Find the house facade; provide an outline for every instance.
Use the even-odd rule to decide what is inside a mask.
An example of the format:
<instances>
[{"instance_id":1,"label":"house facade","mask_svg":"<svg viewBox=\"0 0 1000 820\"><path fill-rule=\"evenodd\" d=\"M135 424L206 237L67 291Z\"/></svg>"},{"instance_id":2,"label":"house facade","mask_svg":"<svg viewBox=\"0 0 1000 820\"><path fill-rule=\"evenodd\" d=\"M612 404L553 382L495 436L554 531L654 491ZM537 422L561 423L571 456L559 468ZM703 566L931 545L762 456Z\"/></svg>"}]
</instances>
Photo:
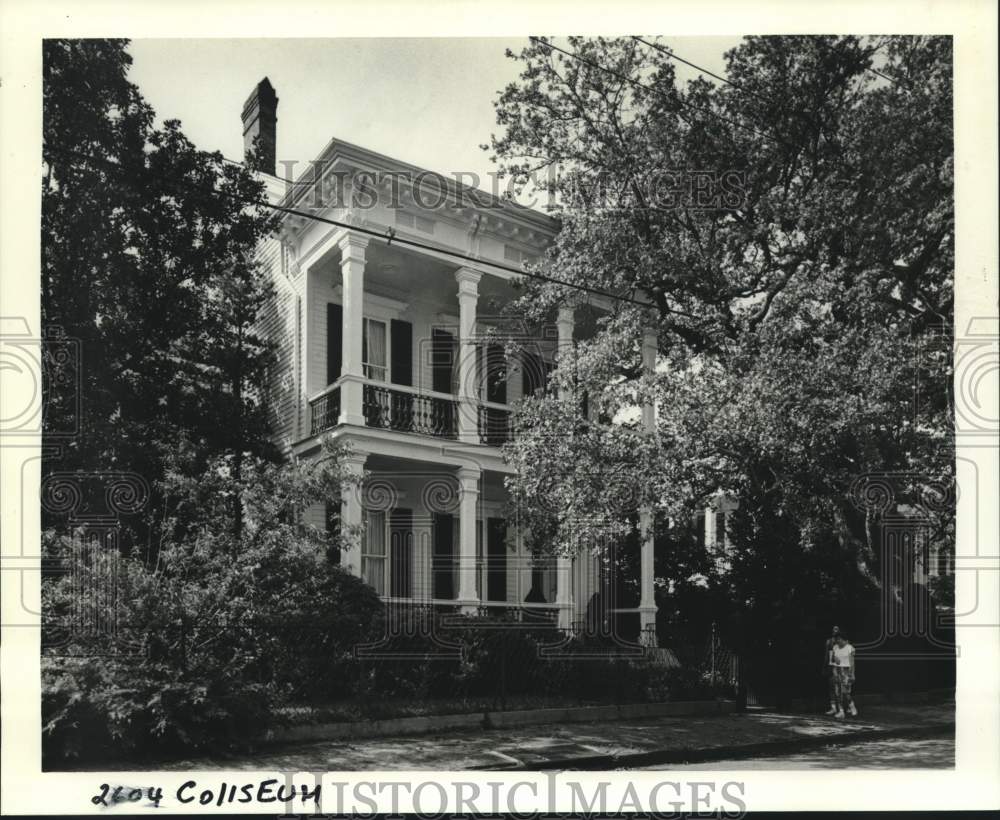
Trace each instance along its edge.
<instances>
[{"instance_id":1,"label":"house facade","mask_svg":"<svg viewBox=\"0 0 1000 820\"><path fill-rule=\"evenodd\" d=\"M255 148L272 203L282 209L279 231L260 248L261 259L273 276L276 298L264 321L279 353L269 399L278 443L291 456L308 459L320 454L323 436L350 444L349 469L366 478L359 490L304 512L314 526L356 526L364 535L340 554L341 564L367 581L390 606L433 605L464 613L550 619L566 630L587 621L596 593L608 588L607 564L587 551L573 558L534 558L525 549L525 534L509 504L503 479L511 473L500 448L511 437L511 410L522 397L545 386L548 375L582 332L576 308L564 308L542 329L512 327L502 308L514 298L522 264L542 254L558 228L549 216L465 187L428 171L334 139L293 186L275 176L276 95L266 78L248 99L243 114L245 142ZM652 514L640 510L643 531L639 606L619 607L606 595L598 597L606 613L635 617L646 641L654 639ZM644 354L650 368L655 360L655 337L648 335ZM513 335L521 353L508 357L504 342ZM642 416L651 427L655 408L645 407Z\"/></svg>"}]
</instances>

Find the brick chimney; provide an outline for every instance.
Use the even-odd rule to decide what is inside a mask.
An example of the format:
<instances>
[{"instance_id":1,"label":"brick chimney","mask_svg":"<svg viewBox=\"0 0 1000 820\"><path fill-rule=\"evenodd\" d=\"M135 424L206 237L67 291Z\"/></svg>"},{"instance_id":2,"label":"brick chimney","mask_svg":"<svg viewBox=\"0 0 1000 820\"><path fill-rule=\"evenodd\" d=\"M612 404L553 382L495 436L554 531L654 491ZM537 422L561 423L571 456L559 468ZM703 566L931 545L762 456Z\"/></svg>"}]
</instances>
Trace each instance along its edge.
<instances>
[{"instance_id":1,"label":"brick chimney","mask_svg":"<svg viewBox=\"0 0 1000 820\"><path fill-rule=\"evenodd\" d=\"M244 104L242 115L245 157L249 166L274 176L276 165L276 113L278 98L269 80L266 76L255 88ZM256 148L258 152L256 161L250 162L250 154L259 138Z\"/></svg>"}]
</instances>

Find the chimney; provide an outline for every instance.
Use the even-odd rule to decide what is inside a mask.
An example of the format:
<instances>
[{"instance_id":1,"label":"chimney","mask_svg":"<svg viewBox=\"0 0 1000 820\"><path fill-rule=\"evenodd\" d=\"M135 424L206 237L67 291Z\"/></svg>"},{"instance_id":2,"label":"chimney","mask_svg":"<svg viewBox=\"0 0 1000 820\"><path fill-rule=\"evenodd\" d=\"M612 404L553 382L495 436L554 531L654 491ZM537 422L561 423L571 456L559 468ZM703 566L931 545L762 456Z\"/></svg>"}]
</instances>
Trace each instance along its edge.
<instances>
[{"instance_id":1,"label":"chimney","mask_svg":"<svg viewBox=\"0 0 1000 820\"><path fill-rule=\"evenodd\" d=\"M276 166L276 113L278 98L269 80L266 76L256 87L244 104L242 115L245 157L248 166L274 176ZM255 147L257 151L257 158L252 162L250 156Z\"/></svg>"}]
</instances>

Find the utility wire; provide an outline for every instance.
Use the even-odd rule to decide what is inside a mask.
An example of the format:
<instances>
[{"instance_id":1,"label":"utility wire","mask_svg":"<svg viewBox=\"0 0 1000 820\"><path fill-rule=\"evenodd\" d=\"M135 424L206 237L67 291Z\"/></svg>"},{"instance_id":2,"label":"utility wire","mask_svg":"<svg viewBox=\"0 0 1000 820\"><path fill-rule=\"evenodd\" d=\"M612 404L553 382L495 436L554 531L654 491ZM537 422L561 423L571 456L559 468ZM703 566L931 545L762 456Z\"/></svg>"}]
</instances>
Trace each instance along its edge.
<instances>
[{"instance_id":1,"label":"utility wire","mask_svg":"<svg viewBox=\"0 0 1000 820\"><path fill-rule=\"evenodd\" d=\"M647 308L654 306L651 302L559 279L542 274L475 257L461 252L442 248L399 236L391 227L387 233L295 209L264 202L252 202L246 199L242 204L251 205L260 205L269 209L310 220L340 227L386 241L386 245L397 244L441 254L465 261L494 268L551 284ZM78 158L87 162L103 164L121 170L119 163L70 149L47 145L46 150ZM183 186L183 181L157 174L152 175L172 185ZM246 167L243 163L232 160L223 160L231 164ZM202 195L189 186L189 190L197 196ZM236 197L229 196L232 201L239 201ZM216 196L223 195L215 191Z\"/></svg>"},{"instance_id":2,"label":"utility wire","mask_svg":"<svg viewBox=\"0 0 1000 820\"><path fill-rule=\"evenodd\" d=\"M632 34L631 39L657 51L670 59L680 62L706 74L759 101L771 105L780 105L779 101L746 88L745 87L681 57L671 49ZM801 112L792 109L793 113L812 127L816 126L815 121Z\"/></svg>"},{"instance_id":3,"label":"utility wire","mask_svg":"<svg viewBox=\"0 0 1000 820\"><path fill-rule=\"evenodd\" d=\"M672 104L677 103L699 113L706 114L737 128L747 131L761 138L795 151L795 146L779 138L717 113L694 105L680 97L672 98L662 92L628 76L592 61L574 52L569 51L537 37L531 36L530 40L548 49L556 51L580 63L601 71L644 91L658 94Z\"/></svg>"},{"instance_id":4,"label":"utility wire","mask_svg":"<svg viewBox=\"0 0 1000 820\"><path fill-rule=\"evenodd\" d=\"M870 66L867 70L895 85L898 84L896 80L880 71Z\"/></svg>"},{"instance_id":5,"label":"utility wire","mask_svg":"<svg viewBox=\"0 0 1000 820\"><path fill-rule=\"evenodd\" d=\"M774 104L775 100L752 91L732 81L686 59L681 57L672 49L650 41L638 36L631 35L631 39L636 41L656 50L671 59L687 65L736 89L763 102ZM895 80L877 69L869 66L866 70L896 85Z\"/></svg>"}]
</instances>

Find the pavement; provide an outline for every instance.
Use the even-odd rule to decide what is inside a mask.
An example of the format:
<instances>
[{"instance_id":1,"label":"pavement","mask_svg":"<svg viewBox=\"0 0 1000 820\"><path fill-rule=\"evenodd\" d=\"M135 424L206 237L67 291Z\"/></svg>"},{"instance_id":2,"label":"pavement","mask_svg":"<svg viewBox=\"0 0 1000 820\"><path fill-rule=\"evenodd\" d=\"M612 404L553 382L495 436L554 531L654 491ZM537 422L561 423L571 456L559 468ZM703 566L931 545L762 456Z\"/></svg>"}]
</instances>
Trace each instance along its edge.
<instances>
[{"instance_id":1,"label":"pavement","mask_svg":"<svg viewBox=\"0 0 1000 820\"><path fill-rule=\"evenodd\" d=\"M414 737L300 743L262 749L254 754L229 757L195 758L159 763L148 768L159 770L259 770L294 771L576 769L602 770L677 765L716 761L713 767L723 771L723 760L753 760L799 754L812 750L894 739L916 741L930 738L945 739L954 737L954 703L914 705L872 705L856 717L840 720L821 715L754 710L728 715L666 717L584 724L548 724L505 729L442 732ZM882 768L897 768L894 755L882 755ZM849 758L840 768L852 767ZM121 768L135 769L135 763Z\"/></svg>"},{"instance_id":2,"label":"pavement","mask_svg":"<svg viewBox=\"0 0 1000 820\"><path fill-rule=\"evenodd\" d=\"M628 767L628 770L646 769L661 770L668 768L672 771L681 770L744 771L748 770L863 769L877 770L894 769L953 769L955 765L955 743L953 734L945 736L921 738L905 737L827 745L778 756L727 759L681 764L658 764L642 767Z\"/></svg>"}]
</instances>

